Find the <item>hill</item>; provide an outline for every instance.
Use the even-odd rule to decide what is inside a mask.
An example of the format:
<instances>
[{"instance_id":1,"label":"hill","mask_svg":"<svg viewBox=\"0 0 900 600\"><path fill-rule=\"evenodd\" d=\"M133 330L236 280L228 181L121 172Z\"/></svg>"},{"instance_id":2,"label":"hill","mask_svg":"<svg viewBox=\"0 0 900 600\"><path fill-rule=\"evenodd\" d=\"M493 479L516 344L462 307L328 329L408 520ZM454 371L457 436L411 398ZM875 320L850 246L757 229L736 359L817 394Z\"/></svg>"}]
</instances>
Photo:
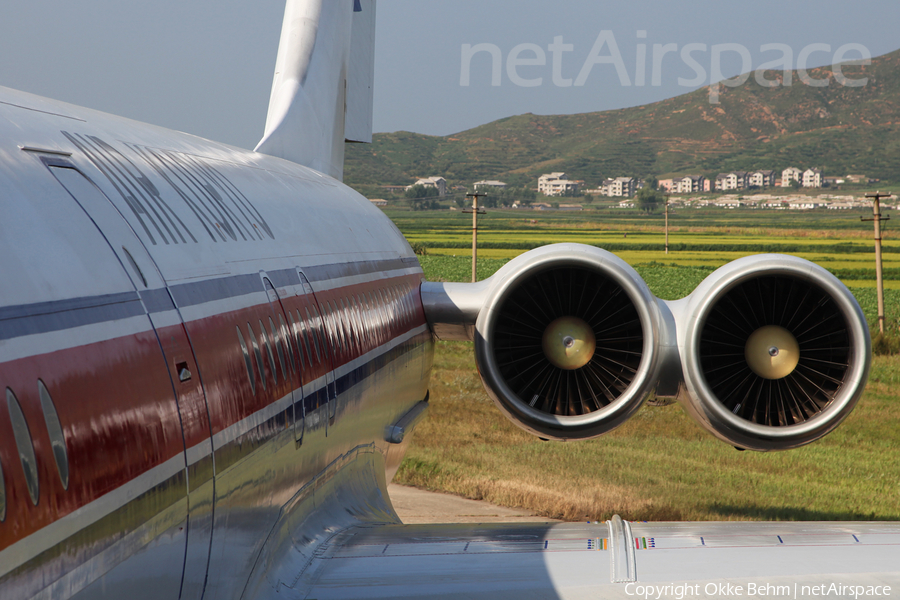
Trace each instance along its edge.
<instances>
[{"instance_id":1,"label":"hill","mask_svg":"<svg viewBox=\"0 0 900 600\"><path fill-rule=\"evenodd\" d=\"M696 173L712 176L721 171L821 167L829 175L861 174L895 182L900 180L900 50L873 59L871 65L843 67L846 77L870 79L864 87L845 87L835 81L831 66L809 70L814 79L829 79L828 87L812 87L801 83L795 71L792 87L762 88L753 77L735 89L722 86L719 105L710 104L707 88L645 106L603 112L556 116L520 115L492 122L454 135L442 137L403 132L376 134L372 145L349 145L344 181L360 190L371 191L375 185L408 185L417 177L441 174L452 184L466 185L482 179L500 179L514 185L535 185L539 174L560 170L592 187L606 177L629 175L641 177ZM767 79L781 79L781 72L768 72Z\"/></svg>"}]
</instances>

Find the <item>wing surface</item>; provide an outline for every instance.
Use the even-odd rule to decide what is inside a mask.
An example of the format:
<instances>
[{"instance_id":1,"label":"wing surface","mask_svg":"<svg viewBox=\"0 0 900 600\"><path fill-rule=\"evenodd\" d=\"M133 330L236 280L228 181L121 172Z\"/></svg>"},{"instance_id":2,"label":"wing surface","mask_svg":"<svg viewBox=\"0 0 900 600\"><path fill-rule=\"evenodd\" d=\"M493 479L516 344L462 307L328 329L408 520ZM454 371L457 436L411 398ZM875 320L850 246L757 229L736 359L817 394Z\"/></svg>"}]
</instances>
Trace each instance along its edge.
<instances>
[{"instance_id":1,"label":"wing surface","mask_svg":"<svg viewBox=\"0 0 900 600\"><path fill-rule=\"evenodd\" d=\"M297 582L310 599L451 598L581 599L650 597L655 598L703 598L777 596L796 598L828 595L828 586L863 586L885 598L900 594L900 523L627 523L616 517L611 522L578 524L396 525L354 527L332 538L317 554ZM825 585L815 594L812 587Z\"/></svg>"}]
</instances>

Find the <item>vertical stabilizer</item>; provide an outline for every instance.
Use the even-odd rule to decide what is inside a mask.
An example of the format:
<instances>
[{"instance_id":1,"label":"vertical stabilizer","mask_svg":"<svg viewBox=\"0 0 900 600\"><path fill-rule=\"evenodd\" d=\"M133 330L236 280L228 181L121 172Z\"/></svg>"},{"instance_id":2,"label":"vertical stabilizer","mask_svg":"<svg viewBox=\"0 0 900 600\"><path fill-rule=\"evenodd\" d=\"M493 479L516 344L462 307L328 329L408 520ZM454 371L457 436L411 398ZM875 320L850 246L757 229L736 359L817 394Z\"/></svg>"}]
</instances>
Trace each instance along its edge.
<instances>
[{"instance_id":1,"label":"vertical stabilizer","mask_svg":"<svg viewBox=\"0 0 900 600\"><path fill-rule=\"evenodd\" d=\"M374 50L375 0L288 0L276 64L276 70L268 113L265 134L256 151L305 165L339 179L343 176L344 141L371 142Z\"/></svg>"}]
</instances>

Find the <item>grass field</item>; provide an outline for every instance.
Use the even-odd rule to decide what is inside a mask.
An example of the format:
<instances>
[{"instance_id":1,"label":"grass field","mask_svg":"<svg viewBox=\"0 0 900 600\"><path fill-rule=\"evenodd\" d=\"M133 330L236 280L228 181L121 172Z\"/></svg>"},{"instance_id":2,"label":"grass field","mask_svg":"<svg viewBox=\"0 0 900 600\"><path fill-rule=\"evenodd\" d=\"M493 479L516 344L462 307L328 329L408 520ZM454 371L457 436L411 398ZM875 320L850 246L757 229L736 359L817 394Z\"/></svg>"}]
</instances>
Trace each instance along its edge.
<instances>
[{"instance_id":1,"label":"grass field","mask_svg":"<svg viewBox=\"0 0 900 600\"><path fill-rule=\"evenodd\" d=\"M461 342L440 342L431 387L431 415L417 427L413 441L395 480L400 483L531 510L548 517L570 520L604 520L616 513L631 520L900 520L900 418L897 413L897 387L900 383L900 357L877 357L868 389L856 410L838 430L808 447L781 453L737 452L699 428L678 405L660 408L647 406L621 428L596 440L562 443L540 441L508 421L487 397L473 366L472 344Z\"/></svg>"},{"instance_id":2,"label":"grass field","mask_svg":"<svg viewBox=\"0 0 900 600\"><path fill-rule=\"evenodd\" d=\"M620 429L593 441L564 443L542 442L507 421L488 399L475 370L471 343L439 343L431 388L431 415L417 430L396 482L534 510L546 516L571 520L603 520L616 513L633 520L899 520L900 514L900 416L896 410L900 394L900 356L876 356L869 385L857 409L838 430L816 443L794 451L778 453L737 452L705 432L677 405L663 408L645 407ZM784 223L744 223L735 215L706 227L699 223L685 223L693 245L715 246L716 250L665 254L639 249L615 252L635 267L656 295L669 300L685 296L715 268L734 258L752 253L743 249L757 244L764 252L791 245L823 245L822 252L798 253L838 273L851 287L873 325L875 318L875 292L866 279L873 262L870 253L841 251L846 243L871 247L871 241L856 236L854 229L825 228L813 218L806 227ZM425 242L429 254L420 258L429 280L469 280L472 260L459 248L456 258L433 245L466 235L457 229L462 216L420 217L407 214L397 222L410 240ZM503 239L505 244L531 246L530 240L579 241L603 245L602 237L556 236L556 231L591 230L588 219L549 219L545 226L518 232L514 218L487 227L481 240ZM479 278L487 277L513 256L525 250L509 247L479 251ZM603 226L635 227L610 239L627 244L655 243L659 231L640 232L641 222L626 219ZM900 311L900 290L895 286L886 292L888 321L896 329ZM719 249L723 244L742 248L728 253Z\"/></svg>"}]
</instances>

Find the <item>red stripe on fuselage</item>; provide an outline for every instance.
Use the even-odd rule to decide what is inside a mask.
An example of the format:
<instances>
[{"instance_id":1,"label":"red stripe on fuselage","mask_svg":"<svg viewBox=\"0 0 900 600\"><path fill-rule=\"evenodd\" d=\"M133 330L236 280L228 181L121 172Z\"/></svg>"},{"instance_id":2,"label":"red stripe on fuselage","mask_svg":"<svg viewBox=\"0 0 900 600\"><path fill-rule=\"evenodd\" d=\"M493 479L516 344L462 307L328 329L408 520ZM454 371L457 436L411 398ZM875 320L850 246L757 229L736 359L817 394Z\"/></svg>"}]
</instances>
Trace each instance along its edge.
<instances>
[{"instance_id":1,"label":"red stripe on fuselage","mask_svg":"<svg viewBox=\"0 0 900 600\"><path fill-rule=\"evenodd\" d=\"M99 498L183 452L182 432L172 387L155 332L147 332L0 364L0 386L13 390L23 410L34 446L39 477L39 501L36 507L31 503L7 410L0 410L0 458L3 462L7 495L7 519L0 526L0 550ZM57 468L38 392L38 378L44 382L55 404L63 430L68 454L69 486L64 490Z\"/></svg>"},{"instance_id":2,"label":"red stripe on fuselage","mask_svg":"<svg viewBox=\"0 0 900 600\"><path fill-rule=\"evenodd\" d=\"M40 501L36 507L30 501L7 410L0 410L0 454L6 481L7 518L0 526L0 551L110 492L183 452L182 429L167 366L153 330L104 342L38 355L0 364L0 387L13 389L24 411L35 446L39 472ZM295 379L287 381L274 347L275 365L271 364L266 349L260 348L268 380L264 390L257 372L256 393L252 391L235 327L245 332L249 321L256 336L260 336L259 321L263 321L271 340L269 315L279 324L275 310L269 303L193 321L186 324L204 383L214 435L260 411L292 391ZM408 275L316 293L320 303L333 302L342 311L352 294L359 306L368 303L368 319L347 319L348 327L359 327L355 343L347 343L337 352L336 369L426 323L419 292L421 275ZM70 480L68 491L62 488L38 395L37 378L42 379L53 397L64 431L68 453ZM208 439L200 399L194 390L191 402L181 402L194 416L185 425L188 448ZM182 353L192 365L191 349L179 340L180 325L158 331L169 360L174 362ZM298 308L305 319L310 300L300 295L281 299L286 311L295 315ZM314 361L312 370L305 358L304 384L324 376L328 368L325 361ZM387 299L388 323L384 328L384 313L369 302L370 298ZM291 336L292 349L299 360L295 336ZM274 385L273 368L278 370L278 386ZM398 286L404 286L401 299ZM179 389L176 372L174 386Z\"/></svg>"}]
</instances>

